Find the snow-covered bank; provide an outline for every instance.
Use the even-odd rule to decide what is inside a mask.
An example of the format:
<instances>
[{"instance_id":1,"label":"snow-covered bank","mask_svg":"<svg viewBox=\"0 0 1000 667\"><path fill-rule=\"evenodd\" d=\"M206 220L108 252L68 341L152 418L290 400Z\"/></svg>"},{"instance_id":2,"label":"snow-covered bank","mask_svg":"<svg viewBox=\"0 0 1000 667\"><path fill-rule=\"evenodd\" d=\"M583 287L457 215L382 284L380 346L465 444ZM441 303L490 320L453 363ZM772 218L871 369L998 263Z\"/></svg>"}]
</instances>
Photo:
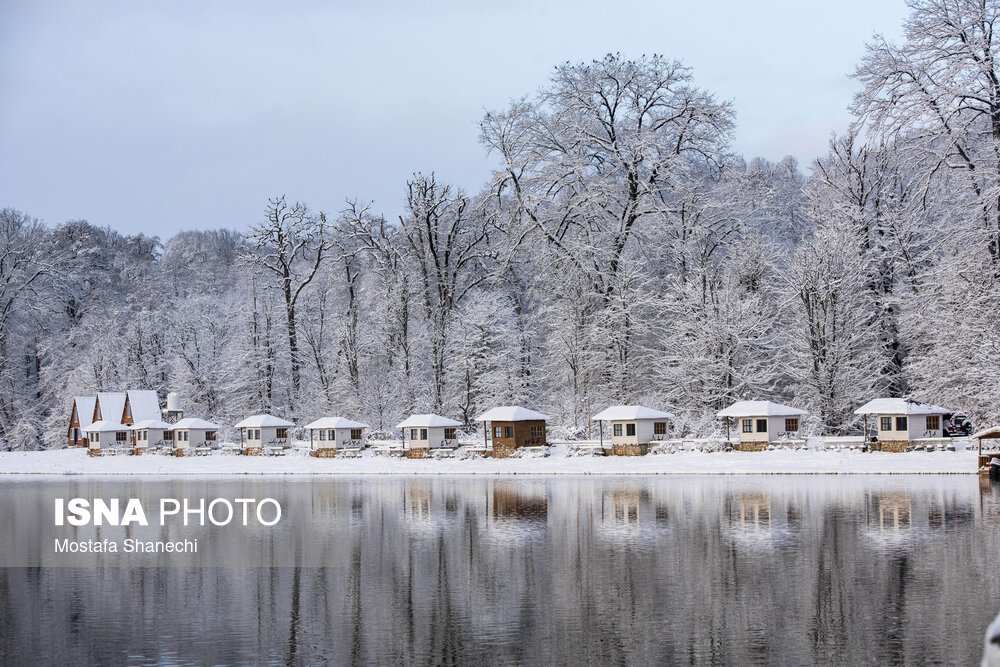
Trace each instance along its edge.
<instances>
[{"instance_id":1,"label":"snow-covered bank","mask_svg":"<svg viewBox=\"0 0 1000 667\"><path fill-rule=\"evenodd\" d=\"M281 457L251 457L214 455L202 457L177 458L157 455L88 457L82 449L35 452L0 452L0 475L40 474L45 475L77 474L92 475L233 475L302 474L309 475L408 474L487 475L510 474L543 475L572 474L620 475L691 474L976 474L976 451L889 453L864 453L856 451L796 451L784 450L755 453L730 452L724 453L681 452L673 454L638 457L568 457L565 447L554 447L550 457L517 459L413 460L367 455L357 459L317 459L306 456L300 451Z\"/></svg>"}]
</instances>

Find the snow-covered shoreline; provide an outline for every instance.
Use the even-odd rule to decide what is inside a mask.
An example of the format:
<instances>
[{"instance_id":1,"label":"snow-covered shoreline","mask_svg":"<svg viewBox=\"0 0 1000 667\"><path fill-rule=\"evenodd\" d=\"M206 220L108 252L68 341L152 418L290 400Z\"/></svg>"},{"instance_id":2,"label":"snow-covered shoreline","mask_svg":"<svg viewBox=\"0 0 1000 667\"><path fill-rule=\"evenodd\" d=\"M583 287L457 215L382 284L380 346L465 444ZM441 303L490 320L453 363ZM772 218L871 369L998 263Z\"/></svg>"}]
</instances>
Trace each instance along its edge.
<instances>
[{"instance_id":1,"label":"snow-covered shoreline","mask_svg":"<svg viewBox=\"0 0 1000 667\"><path fill-rule=\"evenodd\" d=\"M972 450L953 452L869 453L847 450L817 451L776 450L756 453L734 452L703 453L690 451L640 457L567 457L566 447L554 447L550 457L513 459L416 460L371 456L354 459L317 459L297 453L282 457L211 456L179 458L155 455L87 457L83 449L34 452L0 452L0 476L38 475L219 476L242 475L570 475L752 475L787 474L976 474L976 452Z\"/></svg>"}]
</instances>

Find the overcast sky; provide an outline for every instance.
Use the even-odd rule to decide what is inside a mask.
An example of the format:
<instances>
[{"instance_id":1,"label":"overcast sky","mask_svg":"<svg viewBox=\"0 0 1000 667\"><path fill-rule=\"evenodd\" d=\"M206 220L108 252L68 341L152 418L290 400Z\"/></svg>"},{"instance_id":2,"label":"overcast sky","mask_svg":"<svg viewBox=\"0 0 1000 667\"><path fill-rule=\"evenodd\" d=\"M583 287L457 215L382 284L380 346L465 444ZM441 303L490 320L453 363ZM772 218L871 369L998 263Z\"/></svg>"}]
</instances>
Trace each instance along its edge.
<instances>
[{"instance_id":1,"label":"overcast sky","mask_svg":"<svg viewBox=\"0 0 1000 667\"><path fill-rule=\"evenodd\" d=\"M791 153L805 166L824 151L832 131L842 132L849 119L846 109L856 85L848 76L874 32L897 37L906 11L902 0L788 1L654 2L567 0L542 4L515 0L502 3L393 1L343 3L59 1L0 2L0 206L14 206L53 225L78 218L129 233L144 231L166 238L182 229L246 226L260 219L267 197L282 193L328 211L339 211L347 197L374 201L374 208L393 218L401 212L406 178L415 171L432 172L475 193L487 180L491 163L477 139L480 116L544 86L555 63L591 60L613 51L630 58L658 52L693 67L695 83L736 104L736 150L774 160Z\"/></svg>"}]
</instances>

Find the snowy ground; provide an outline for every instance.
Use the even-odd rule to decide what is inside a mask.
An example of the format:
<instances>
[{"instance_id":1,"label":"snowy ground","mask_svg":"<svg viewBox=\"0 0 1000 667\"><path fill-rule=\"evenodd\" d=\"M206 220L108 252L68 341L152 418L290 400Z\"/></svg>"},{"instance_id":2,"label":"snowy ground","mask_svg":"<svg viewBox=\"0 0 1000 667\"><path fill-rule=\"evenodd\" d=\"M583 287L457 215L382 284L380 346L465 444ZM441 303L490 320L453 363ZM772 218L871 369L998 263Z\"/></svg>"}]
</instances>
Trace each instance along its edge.
<instances>
[{"instance_id":1,"label":"snowy ground","mask_svg":"<svg viewBox=\"0 0 1000 667\"><path fill-rule=\"evenodd\" d=\"M156 475L311 474L316 475L357 474L443 474L518 475L593 474L600 475L715 474L976 474L976 450L893 453L866 453L848 450L784 450L755 453L728 452L707 453L690 451L640 457L589 457L567 456L566 446L555 446L548 457L516 459L414 460L376 456L369 452L357 459L318 459L307 456L305 450L296 450L283 457L256 457L228 456L216 453L209 456L181 458L160 455L88 457L82 449L35 452L0 452L0 475L38 474L47 475L75 474L98 475Z\"/></svg>"}]
</instances>

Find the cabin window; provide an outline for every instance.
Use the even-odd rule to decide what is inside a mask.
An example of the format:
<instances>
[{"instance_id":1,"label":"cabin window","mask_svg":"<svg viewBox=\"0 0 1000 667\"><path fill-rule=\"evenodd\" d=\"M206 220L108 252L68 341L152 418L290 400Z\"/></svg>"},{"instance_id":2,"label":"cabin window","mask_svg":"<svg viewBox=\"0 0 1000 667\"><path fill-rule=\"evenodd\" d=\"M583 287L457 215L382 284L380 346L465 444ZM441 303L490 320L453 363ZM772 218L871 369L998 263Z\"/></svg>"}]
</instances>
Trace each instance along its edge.
<instances>
[{"instance_id":1,"label":"cabin window","mask_svg":"<svg viewBox=\"0 0 1000 667\"><path fill-rule=\"evenodd\" d=\"M494 426L494 438L502 438L502 427L500 426Z\"/></svg>"},{"instance_id":2,"label":"cabin window","mask_svg":"<svg viewBox=\"0 0 1000 667\"><path fill-rule=\"evenodd\" d=\"M360 440L362 437L362 429L351 429L351 439L354 440Z\"/></svg>"},{"instance_id":3,"label":"cabin window","mask_svg":"<svg viewBox=\"0 0 1000 667\"><path fill-rule=\"evenodd\" d=\"M456 428L452 427L444 428L444 438L447 440L452 440L456 439ZM352 432L352 438L355 432L358 434L356 439L359 439L361 431L357 430Z\"/></svg>"},{"instance_id":4,"label":"cabin window","mask_svg":"<svg viewBox=\"0 0 1000 667\"><path fill-rule=\"evenodd\" d=\"M767 433L767 419L756 419L756 429L758 433Z\"/></svg>"},{"instance_id":5,"label":"cabin window","mask_svg":"<svg viewBox=\"0 0 1000 667\"><path fill-rule=\"evenodd\" d=\"M117 431L116 434L116 442L123 443L127 441L127 432L123 431Z\"/></svg>"},{"instance_id":6,"label":"cabin window","mask_svg":"<svg viewBox=\"0 0 1000 667\"><path fill-rule=\"evenodd\" d=\"M627 423L626 426L626 436L636 436L636 423Z\"/></svg>"},{"instance_id":7,"label":"cabin window","mask_svg":"<svg viewBox=\"0 0 1000 667\"><path fill-rule=\"evenodd\" d=\"M654 422L653 431L654 435L666 435L666 422Z\"/></svg>"},{"instance_id":8,"label":"cabin window","mask_svg":"<svg viewBox=\"0 0 1000 667\"><path fill-rule=\"evenodd\" d=\"M172 441L173 439L173 432L169 430L167 430L163 432L163 438L161 438L165 441Z\"/></svg>"},{"instance_id":9,"label":"cabin window","mask_svg":"<svg viewBox=\"0 0 1000 667\"><path fill-rule=\"evenodd\" d=\"M544 425L532 425L530 428L530 433L532 438L540 438L544 436Z\"/></svg>"},{"instance_id":10,"label":"cabin window","mask_svg":"<svg viewBox=\"0 0 1000 667\"><path fill-rule=\"evenodd\" d=\"M205 434L205 441L215 441L217 437L217 432L215 431L206 431Z\"/></svg>"},{"instance_id":11,"label":"cabin window","mask_svg":"<svg viewBox=\"0 0 1000 667\"><path fill-rule=\"evenodd\" d=\"M189 432L187 431L180 431L179 434L179 440L185 442L189 441Z\"/></svg>"},{"instance_id":12,"label":"cabin window","mask_svg":"<svg viewBox=\"0 0 1000 667\"><path fill-rule=\"evenodd\" d=\"M507 438L513 438L514 436L514 430L513 426L505 426L504 429L504 437Z\"/></svg>"},{"instance_id":13,"label":"cabin window","mask_svg":"<svg viewBox=\"0 0 1000 667\"><path fill-rule=\"evenodd\" d=\"M415 428L411 428L410 431L410 436L411 440L418 440L419 438L419 430Z\"/></svg>"},{"instance_id":14,"label":"cabin window","mask_svg":"<svg viewBox=\"0 0 1000 667\"><path fill-rule=\"evenodd\" d=\"M892 431L892 417L880 417L880 431Z\"/></svg>"},{"instance_id":15,"label":"cabin window","mask_svg":"<svg viewBox=\"0 0 1000 667\"><path fill-rule=\"evenodd\" d=\"M908 427L907 417L905 416L895 417L896 427L896 431L907 431Z\"/></svg>"},{"instance_id":16,"label":"cabin window","mask_svg":"<svg viewBox=\"0 0 1000 667\"><path fill-rule=\"evenodd\" d=\"M743 419L741 425L743 433L753 433L753 419Z\"/></svg>"},{"instance_id":17,"label":"cabin window","mask_svg":"<svg viewBox=\"0 0 1000 667\"><path fill-rule=\"evenodd\" d=\"M99 444L100 442L100 438L99 433L95 432L91 436L90 440L94 443Z\"/></svg>"},{"instance_id":18,"label":"cabin window","mask_svg":"<svg viewBox=\"0 0 1000 667\"><path fill-rule=\"evenodd\" d=\"M420 440L428 440L428 430L426 429L420 429Z\"/></svg>"},{"instance_id":19,"label":"cabin window","mask_svg":"<svg viewBox=\"0 0 1000 667\"><path fill-rule=\"evenodd\" d=\"M622 435L622 424L618 423L614 423L616 424L613 424L613 436L614 436L618 437Z\"/></svg>"},{"instance_id":20,"label":"cabin window","mask_svg":"<svg viewBox=\"0 0 1000 667\"><path fill-rule=\"evenodd\" d=\"M327 436L328 440L333 441L337 440L336 439L336 434L334 429L331 429L327 430Z\"/></svg>"},{"instance_id":21,"label":"cabin window","mask_svg":"<svg viewBox=\"0 0 1000 667\"><path fill-rule=\"evenodd\" d=\"M785 418L785 432L795 432L799 430L799 418Z\"/></svg>"},{"instance_id":22,"label":"cabin window","mask_svg":"<svg viewBox=\"0 0 1000 667\"><path fill-rule=\"evenodd\" d=\"M319 440L321 441L325 441L327 433L326 430L321 429L320 431L319 429Z\"/></svg>"},{"instance_id":23,"label":"cabin window","mask_svg":"<svg viewBox=\"0 0 1000 667\"><path fill-rule=\"evenodd\" d=\"M288 428L276 428L276 439L288 439Z\"/></svg>"},{"instance_id":24,"label":"cabin window","mask_svg":"<svg viewBox=\"0 0 1000 667\"><path fill-rule=\"evenodd\" d=\"M940 430L940 416L936 415L930 415L926 417L926 430Z\"/></svg>"}]
</instances>

